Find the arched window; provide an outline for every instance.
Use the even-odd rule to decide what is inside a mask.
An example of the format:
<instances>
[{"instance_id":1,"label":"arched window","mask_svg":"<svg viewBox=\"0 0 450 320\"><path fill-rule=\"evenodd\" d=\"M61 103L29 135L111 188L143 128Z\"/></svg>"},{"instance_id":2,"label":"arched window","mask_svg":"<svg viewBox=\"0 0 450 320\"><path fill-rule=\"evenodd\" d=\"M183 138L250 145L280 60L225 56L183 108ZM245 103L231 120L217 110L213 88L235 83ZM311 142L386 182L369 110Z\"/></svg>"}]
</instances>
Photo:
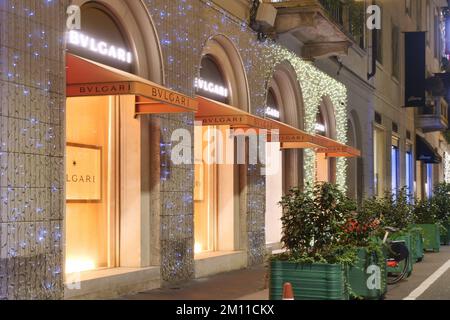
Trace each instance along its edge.
<instances>
[{"instance_id":1,"label":"arched window","mask_svg":"<svg viewBox=\"0 0 450 320\"><path fill-rule=\"evenodd\" d=\"M130 44L119 22L104 5L96 2L89 2L81 7L82 25L82 30L73 30L69 33L68 44L68 50L72 53L91 60L131 73L134 71L134 65L135 61Z\"/></svg>"},{"instance_id":2,"label":"arched window","mask_svg":"<svg viewBox=\"0 0 450 320\"><path fill-rule=\"evenodd\" d=\"M222 71L216 62L214 58L210 55L205 55L202 59L200 73L200 77L195 79L195 85L197 94L211 99L217 101L225 103L229 103L229 89L227 85Z\"/></svg>"}]
</instances>

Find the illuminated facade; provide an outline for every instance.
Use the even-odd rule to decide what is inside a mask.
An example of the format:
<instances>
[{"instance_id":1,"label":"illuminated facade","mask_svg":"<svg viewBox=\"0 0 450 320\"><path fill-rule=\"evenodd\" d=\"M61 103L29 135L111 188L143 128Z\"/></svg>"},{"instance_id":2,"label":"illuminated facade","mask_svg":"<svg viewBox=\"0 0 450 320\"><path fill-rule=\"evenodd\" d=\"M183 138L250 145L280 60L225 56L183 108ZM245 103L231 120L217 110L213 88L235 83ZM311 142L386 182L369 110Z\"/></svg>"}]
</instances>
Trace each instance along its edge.
<instances>
[{"instance_id":1,"label":"illuminated facade","mask_svg":"<svg viewBox=\"0 0 450 320\"><path fill-rule=\"evenodd\" d=\"M0 90L2 141L1 147L0 266L0 299L66 299L111 297L160 287L162 282L177 282L261 264L268 251L280 249L281 213L278 203L283 193L294 186L305 187L316 180L336 182L354 198L371 195L390 181L384 161L390 153L386 147L373 148L373 141L388 141L382 126L376 126L375 80L365 81L369 59L363 39L354 37L352 45L333 46L333 50L349 52L343 61L327 57L311 63L308 59L327 48L305 44L292 48L288 33L281 33L276 41L264 41L250 26L252 1L156 0L41 1L36 7L31 0L0 1ZM68 5L81 7L81 29L68 32L66 22ZM251 163L253 146L258 161ZM267 130L277 130L278 135L267 134ZM173 161L175 152L181 161ZM400 150L404 140L400 134ZM397 177L404 179L402 170Z\"/></svg>"}]
</instances>

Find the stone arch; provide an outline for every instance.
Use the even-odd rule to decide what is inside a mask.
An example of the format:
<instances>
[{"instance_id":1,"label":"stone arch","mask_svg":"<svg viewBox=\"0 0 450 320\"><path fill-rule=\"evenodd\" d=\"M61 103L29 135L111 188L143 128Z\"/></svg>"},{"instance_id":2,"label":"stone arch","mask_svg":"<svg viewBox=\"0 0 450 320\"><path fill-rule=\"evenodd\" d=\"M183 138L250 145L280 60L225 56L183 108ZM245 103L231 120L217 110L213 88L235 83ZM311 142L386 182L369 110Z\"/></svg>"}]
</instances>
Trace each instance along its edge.
<instances>
[{"instance_id":1,"label":"stone arch","mask_svg":"<svg viewBox=\"0 0 450 320\"><path fill-rule=\"evenodd\" d=\"M302 92L298 79L297 74L291 64L287 61L283 61L275 67L273 75L268 84L266 99L270 88L273 91L280 109L280 121L300 129L304 129L304 112ZM292 187L303 186L303 152L300 150L285 150L283 153L282 165L283 169L283 191L286 192Z\"/></svg>"},{"instance_id":2,"label":"stone arch","mask_svg":"<svg viewBox=\"0 0 450 320\"><path fill-rule=\"evenodd\" d=\"M279 97L281 117L281 121L285 123L300 129L304 129L304 112L302 91L295 71L291 64L287 61L285 61L276 66L272 77L269 83L269 88L272 88Z\"/></svg>"},{"instance_id":3,"label":"stone arch","mask_svg":"<svg viewBox=\"0 0 450 320\"><path fill-rule=\"evenodd\" d=\"M164 84L164 78L163 57L157 32L153 21L146 7L142 1L102 0L73 0L72 3L81 7L85 4L93 2L100 4L109 10L115 17L123 28L124 33L130 43L130 49L134 54L136 60L134 64L134 73L141 77L160 84Z\"/></svg>"},{"instance_id":4,"label":"stone arch","mask_svg":"<svg viewBox=\"0 0 450 320\"><path fill-rule=\"evenodd\" d=\"M242 58L238 50L232 41L226 36L222 34L218 34L209 38L205 44L202 54L201 59L206 55L212 56L222 71L230 93L230 105L240 108L247 112L251 110L249 90L248 82Z\"/></svg>"}]
</instances>

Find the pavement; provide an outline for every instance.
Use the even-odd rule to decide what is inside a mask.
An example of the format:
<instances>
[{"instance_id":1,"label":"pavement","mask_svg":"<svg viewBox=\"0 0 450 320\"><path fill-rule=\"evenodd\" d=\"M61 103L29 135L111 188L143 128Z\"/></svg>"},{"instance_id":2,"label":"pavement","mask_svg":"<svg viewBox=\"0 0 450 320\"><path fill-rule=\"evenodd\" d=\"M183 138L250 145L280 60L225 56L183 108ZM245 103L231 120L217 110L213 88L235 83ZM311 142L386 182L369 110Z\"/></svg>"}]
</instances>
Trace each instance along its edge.
<instances>
[{"instance_id":1,"label":"pavement","mask_svg":"<svg viewBox=\"0 0 450 320\"><path fill-rule=\"evenodd\" d=\"M177 286L175 285L168 287L145 292L130 296L122 297L122 299L129 300L238 300L246 296L256 295L259 297L266 287L266 270L264 266L260 265L252 268L236 271L221 274L206 278L192 280Z\"/></svg>"},{"instance_id":2,"label":"pavement","mask_svg":"<svg viewBox=\"0 0 450 320\"><path fill-rule=\"evenodd\" d=\"M248 269L242 270L216 275L208 278L192 280L179 286L173 286L159 289L124 297L121 299L130 300L248 300L259 301L268 300L269 294L267 287L267 276L265 266L258 266ZM389 290L385 300L450 300L450 246L444 246L439 253L426 253L423 261L414 265L412 276L393 286L389 286Z\"/></svg>"}]
</instances>

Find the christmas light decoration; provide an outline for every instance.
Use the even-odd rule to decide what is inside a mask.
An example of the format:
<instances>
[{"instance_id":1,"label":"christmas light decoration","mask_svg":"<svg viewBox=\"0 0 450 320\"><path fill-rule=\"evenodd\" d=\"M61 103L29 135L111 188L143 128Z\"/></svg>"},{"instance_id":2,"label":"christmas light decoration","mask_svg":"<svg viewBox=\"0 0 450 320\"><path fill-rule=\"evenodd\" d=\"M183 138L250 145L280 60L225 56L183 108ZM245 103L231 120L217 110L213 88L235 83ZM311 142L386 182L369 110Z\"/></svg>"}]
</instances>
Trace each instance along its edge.
<instances>
[{"instance_id":1,"label":"christmas light decoration","mask_svg":"<svg viewBox=\"0 0 450 320\"><path fill-rule=\"evenodd\" d=\"M4 134L1 143L2 205L8 209L0 213L0 247L7 255L7 264L0 266L0 298L63 298L63 253L62 236L64 196L64 85L64 29L63 22L69 1L37 0L27 7L28 2L2 0L0 4L0 22L1 32L4 36L0 45L0 59L1 93L10 98L7 104L2 104L4 121L11 132ZM174 90L195 96L194 80L199 74L202 52L208 40L220 34L226 36L239 51L247 78L248 87L251 94L250 113L265 115L268 83L277 64L287 61L295 68L304 100L306 131L313 133L315 129L316 115L322 97L327 96L334 106L338 141L346 143L347 92L344 86L285 48L271 42L259 42L256 34L248 26L210 1L176 0L144 0L158 32L165 70L164 85ZM171 149L171 132L181 127L193 129L194 115L161 115L161 136L160 199L162 208L160 234L161 269L164 280L175 281L190 278L194 275L193 184L194 171L192 166L173 166L168 159ZM248 191L246 198L245 244L248 249L249 264L261 263L265 255L265 179L260 173L261 165L250 165L247 172ZM313 182L315 174L315 153L311 150L305 150L305 181ZM337 182L345 187L346 163L344 159L337 159ZM25 264L31 265L32 272L15 277L23 271ZM22 269L10 272L10 268Z\"/></svg>"},{"instance_id":2,"label":"christmas light decoration","mask_svg":"<svg viewBox=\"0 0 450 320\"><path fill-rule=\"evenodd\" d=\"M279 45L271 42L266 42L267 57L271 57L275 62L272 66L277 67L277 65L285 61L289 62L296 72L301 89L304 102L304 120L305 130L313 135L316 130L316 122L320 104L324 98L329 98L332 104L336 123L337 141L347 144L347 90L344 85L318 69L310 63L303 60L294 53ZM305 185L311 184L315 179L315 153L311 150L306 150L304 154L304 169ZM346 180L347 162L345 158L338 158L336 161L336 182L344 191L346 188ZM271 78L275 69L272 68L267 70L268 74L267 79Z\"/></svg>"},{"instance_id":3,"label":"christmas light decoration","mask_svg":"<svg viewBox=\"0 0 450 320\"><path fill-rule=\"evenodd\" d=\"M444 168L444 180L446 183L450 183L450 153L446 152L444 154L444 164L443 162Z\"/></svg>"}]
</instances>

